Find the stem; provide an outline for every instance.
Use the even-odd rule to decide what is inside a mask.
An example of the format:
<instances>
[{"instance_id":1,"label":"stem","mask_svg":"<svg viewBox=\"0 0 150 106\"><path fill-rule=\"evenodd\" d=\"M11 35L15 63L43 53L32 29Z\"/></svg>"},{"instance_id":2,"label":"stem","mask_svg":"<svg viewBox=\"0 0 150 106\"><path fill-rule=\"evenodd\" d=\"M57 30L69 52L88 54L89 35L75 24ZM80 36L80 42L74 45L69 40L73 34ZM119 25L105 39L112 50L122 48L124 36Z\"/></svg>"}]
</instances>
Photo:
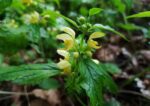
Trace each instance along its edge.
<instances>
[{"instance_id":1,"label":"stem","mask_svg":"<svg viewBox=\"0 0 150 106\"><path fill-rule=\"evenodd\" d=\"M24 90L26 94L26 96L25 94L28 104L28 106L32 106L30 104L29 94L28 96L27 89L27 85L26 87L25 85Z\"/></svg>"},{"instance_id":2,"label":"stem","mask_svg":"<svg viewBox=\"0 0 150 106\"><path fill-rule=\"evenodd\" d=\"M82 106L86 106L78 96L79 95L75 95L75 96L79 102L80 102Z\"/></svg>"},{"instance_id":3,"label":"stem","mask_svg":"<svg viewBox=\"0 0 150 106\"><path fill-rule=\"evenodd\" d=\"M149 100L150 100L150 97L144 95L138 92L127 90L122 90L118 92L121 93L126 93L136 95L143 97Z\"/></svg>"},{"instance_id":4,"label":"stem","mask_svg":"<svg viewBox=\"0 0 150 106\"><path fill-rule=\"evenodd\" d=\"M129 23L127 19L126 18L126 14L124 13L122 13L123 19L125 24L128 24ZM128 29L127 31L129 36L130 39L131 37L131 33Z\"/></svg>"},{"instance_id":5,"label":"stem","mask_svg":"<svg viewBox=\"0 0 150 106\"><path fill-rule=\"evenodd\" d=\"M40 36L40 40L39 44L41 52L42 58L44 58L45 61L46 58L44 50L44 47L42 38Z\"/></svg>"},{"instance_id":6,"label":"stem","mask_svg":"<svg viewBox=\"0 0 150 106\"><path fill-rule=\"evenodd\" d=\"M30 92L28 93L16 92L3 91L0 91L0 94L5 95L21 95L25 96L27 95L31 95L34 94Z\"/></svg>"},{"instance_id":7,"label":"stem","mask_svg":"<svg viewBox=\"0 0 150 106\"><path fill-rule=\"evenodd\" d=\"M149 70L147 69L146 69L141 72L135 75L135 76L128 80L123 84L121 88L122 88L129 84L133 81L134 81L134 79L141 76L147 72Z\"/></svg>"}]
</instances>

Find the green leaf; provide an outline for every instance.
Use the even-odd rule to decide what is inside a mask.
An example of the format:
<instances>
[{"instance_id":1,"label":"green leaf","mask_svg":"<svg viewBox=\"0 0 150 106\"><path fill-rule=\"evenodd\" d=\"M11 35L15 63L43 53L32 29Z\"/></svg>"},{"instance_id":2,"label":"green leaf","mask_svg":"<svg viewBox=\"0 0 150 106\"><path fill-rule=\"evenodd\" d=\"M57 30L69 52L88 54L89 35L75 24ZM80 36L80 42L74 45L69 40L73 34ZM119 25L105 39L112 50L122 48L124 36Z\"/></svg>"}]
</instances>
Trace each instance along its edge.
<instances>
[{"instance_id":1,"label":"green leaf","mask_svg":"<svg viewBox=\"0 0 150 106\"><path fill-rule=\"evenodd\" d=\"M27 30L26 31L28 34L28 40L34 43L38 43L41 37L40 34L40 26L38 25L24 25L23 28Z\"/></svg>"},{"instance_id":2,"label":"green leaf","mask_svg":"<svg viewBox=\"0 0 150 106\"><path fill-rule=\"evenodd\" d=\"M45 79L46 79L53 76L58 75L60 72L56 65L54 63L51 63L47 64L34 64L28 65L16 66L4 67L0 67L0 81L11 81L15 83L22 84L38 84Z\"/></svg>"},{"instance_id":3,"label":"green leaf","mask_svg":"<svg viewBox=\"0 0 150 106\"><path fill-rule=\"evenodd\" d=\"M104 78L103 79L103 83L105 88L109 90L110 92L115 93L117 92L118 88L117 86L111 77L108 73L108 69L107 71L106 68L105 69L102 65L101 67L98 63L99 70L102 74Z\"/></svg>"},{"instance_id":4,"label":"green leaf","mask_svg":"<svg viewBox=\"0 0 150 106\"><path fill-rule=\"evenodd\" d=\"M50 17L56 18L61 17L65 20L72 24L73 25L77 28L79 28L79 27L76 22L69 18L63 15L58 12L50 10L46 11L41 15L50 15Z\"/></svg>"},{"instance_id":5,"label":"green leaf","mask_svg":"<svg viewBox=\"0 0 150 106\"><path fill-rule=\"evenodd\" d=\"M59 87L60 85L57 80L50 78L52 79L46 79L42 81L39 85L39 87L41 87L43 89L47 90L51 89L55 89Z\"/></svg>"},{"instance_id":6,"label":"green leaf","mask_svg":"<svg viewBox=\"0 0 150 106\"><path fill-rule=\"evenodd\" d=\"M25 48L27 46L28 42L27 37L24 31L23 32L21 28L10 28L8 27L0 26L0 53L8 54L12 54L16 52L21 49Z\"/></svg>"},{"instance_id":7,"label":"green leaf","mask_svg":"<svg viewBox=\"0 0 150 106\"><path fill-rule=\"evenodd\" d=\"M146 11L142 12L128 16L127 19L132 18L139 18L150 17L150 11Z\"/></svg>"},{"instance_id":8,"label":"green leaf","mask_svg":"<svg viewBox=\"0 0 150 106\"><path fill-rule=\"evenodd\" d=\"M126 30L131 30L129 31L137 30L141 30L142 28L142 27L131 23L125 24L120 23L119 25L118 23L118 26Z\"/></svg>"},{"instance_id":9,"label":"green leaf","mask_svg":"<svg viewBox=\"0 0 150 106\"><path fill-rule=\"evenodd\" d=\"M114 98L113 97L110 101L106 102L104 106L121 106L121 104Z\"/></svg>"},{"instance_id":10,"label":"green leaf","mask_svg":"<svg viewBox=\"0 0 150 106\"><path fill-rule=\"evenodd\" d=\"M118 35L127 41L129 40L125 37L126 36L121 33L117 31L109 26L107 26L100 24L96 24L90 29L98 29L107 30L114 33Z\"/></svg>"},{"instance_id":11,"label":"green leaf","mask_svg":"<svg viewBox=\"0 0 150 106\"><path fill-rule=\"evenodd\" d=\"M100 67L103 67L103 69L112 74L117 74L121 73L121 69L119 69L119 68L116 64L108 63L102 64L104 63L100 63Z\"/></svg>"},{"instance_id":12,"label":"green leaf","mask_svg":"<svg viewBox=\"0 0 150 106\"><path fill-rule=\"evenodd\" d=\"M123 0L112 0L113 4L114 4L118 11L122 13L125 12L126 6L122 1Z\"/></svg>"},{"instance_id":13,"label":"green leaf","mask_svg":"<svg viewBox=\"0 0 150 106\"><path fill-rule=\"evenodd\" d=\"M117 87L115 83L114 83L112 79L104 68L95 63L90 59L82 59L84 58L80 59L78 68L79 68L78 70L80 74L81 79L83 79L82 83L80 84L82 88L86 91L87 94L90 99L90 103L91 105L89 106L102 106L103 104L103 95L102 91L104 87L114 93L117 91Z\"/></svg>"},{"instance_id":14,"label":"green leaf","mask_svg":"<svg viewBox=\"0 0 150 106\"><path fill-rule=\"evenodd\" d=\"M97 66L94 62L91 61L93 60L85 59L84 60L80 60L79 65L79 71L83 80L82 84L81 82L81 87L85 90L87 94L90 99L90 106L102 106L103 102L103 96L102 92L103 84L102 79L103 79L102 75L99 70Z\"/></svg>"},{"instance_id":15,"label":"green leaf","mask_svg":"<svg viewBox=\"0 0 150 106\"><path fill-rule=\"evenodd\" d=\"M134 3L134 0L124 0L124 1L126 5L126 8L129 12L132 8Z\"/></svg>"},{"instance_id":16,"label":"green leaf","mask_svg":"<svg viewBox=\"0 0 150 106\"><path fill-rule=\"evenodd\" d=\"M13 0L0 0L0 13L2 11L7 7L11 5L12 1Z\"/></svg>"},{"instance_id":17,"label":"green leaf","mask_svg":"<svg viewBox=\"0 0 150 106\"><path fill-rule=\"evenodd\" d=\"M89 10L89 16L92 16L101 12L103 9L99 8L93 8Z\"/></svg>"},{"instance_id":18,"label":"green leaf","mask_svg":"<svg viewBox=\"0 0 150 106\"><path fill-rule=\"evenodd\" d=\"M54 0L54 2L58 5L56 6L60 7L60 1L58 0Z\"/></svg>"}]
</instances>

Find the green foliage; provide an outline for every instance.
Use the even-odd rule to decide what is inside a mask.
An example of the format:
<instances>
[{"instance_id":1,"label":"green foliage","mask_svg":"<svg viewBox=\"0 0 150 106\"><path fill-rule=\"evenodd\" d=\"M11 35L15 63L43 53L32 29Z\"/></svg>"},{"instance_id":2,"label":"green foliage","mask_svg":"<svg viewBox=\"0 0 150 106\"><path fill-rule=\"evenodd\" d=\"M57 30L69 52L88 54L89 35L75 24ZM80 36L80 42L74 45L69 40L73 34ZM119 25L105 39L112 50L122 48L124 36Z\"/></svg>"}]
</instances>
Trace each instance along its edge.
<instances>
[{"instance_id":1,"label":"green foliage","mask_svg":"<svg viewBox=\"0 0 150 106\"><path fill-rule=\"evenodd\" d=\"M79 71L83 80L82 84L81 82L81 87L85 90L87 94L90 99L90 102L91 106L99 106L103 104L103 95L102 90L103 84L102 80L103 80L102 74L99 70L96 64L90 60L86 59L87 60L81 60L79 64Z\"/></svg>"},{"instance_id":2,"label":"green foliage","mask_svg":"<svg viewBox=\"0 0 150 106\"><path fill-rule=\"evenodd\" d=\"M91 59L87 59L81 58L80 60L79 58L78 70L77 68L79 75L79 79L76 79L76 83L74 85L78 86L78 88L80 87L85 90L87 94L90 99L90 102L91 106L102 106L103 104L103 88L106 88L112 92L116 92L117 91L117 87L111 78L107 73L104 68L100 67L98 64L94 63Z\"/></svg>"},{"instance_id":3,"label":"green foliage","mask_svg":"<svg viewBox=\"0 0 150 106\"><path fill-rule=\"evenodd\" d=\"M121 71L117 65L116 64L108 63L102 64L104 63L100 63L100 67L103 67L104 70L112 74L117 74L121 73Z\"/></svg>"},{"instance_id":4,"label":"green foliage","mask_svg":"<svg viewBox=\"0 0 150 106\"><path fill-rule=\"evenodd\" d=\"M100 8L93 8L89 10L89 16L92 16L101 12L103 10Z\"/></svg>"},{"instance_id":5,"label":"green foliage","mask_svg":"<svg viewBox=\"0 0 150 106\"><path fill-rule=\"evenodd\" d=\"M56 89L60 86L57 80L50 78L52 79L48 78L50 79L45 79L42 81L41 82L39 85L40 88L47 90L52 89Z\"/></svg>"},{"instance_id":6,"label":"green foliage","mask_svg":"<svg viewBox=\"0 0 150 106\"><path fill-rule=\"evenodd\" d=\"M78 26L76 22L69 18L59 13L59 12L49 10L47 11L46 11L42 14L53 16L51 17L56 18L60 17L67 21L73 25L78 28Z\"/></svg>"},{"instance_id":7,"label":"green foliage","mask_svg":"<svg viewBox=\"0 0 150 106\"><path fill-rule=\"evenodd\" d=\"M11 81L15 83L22 84L28 84L26 85L31 84L37 84L42 83L40 82L44 80L42 79L46 79L50 77L58 75L60 72L59 70L54 63L51 63L47 64L36 64L26 65L18 66L4 67L0 67L0 81Z\"/></svg>"},{"instance_id":8,"label":"green foliage","mask_svg":"<svg viewBox=\"0 0 150 106\"><path fill-rule=\"evenodd\" d=\"M143 12L142 12L128 16L127 18L129 19L130 18L139 18L150 17L150 11L145 11Z\"/></svg>"},{"instance_id":9,"label":"green foliage","mask_svg":"<svg viewBox=\"0 0 150 106\"><path fill-rule=\"evenodd\" d=\"M2 53L11 54L16 52L21 49L25 48L25 47L27 44L28 43L26 35L24 31L23 32L21 28L12 28L4 27L0 27L0 52Z\"/></svg>"},{"instance_id":10,"label":"green foliage","mask_svg":"<svg viewBox=\"0 0 150 106\"><path fill-rule=\"evenodd\" d=\"M12 1L13 0L0 0L0 12L1 12L7 7L11 5Z\"/></svg>"},{"instance_id":11,"label":"green foliage","mask_svg":"<svg viewBox=\"0 0 150 106\"><path fill-rule=\"evenodd\" d=\"M105 106L121 106L121 104L114 98L113 97L110 101L105 103Z\"/></svg>"},{"instance_id":12,"label":"green foliage","mask_svg":"<svg viewBox=\"0 0 150 106\"><path fill-rule=\"evenodd\" d=\"M109 26L107 26L100 24L96 24L90 29L100 29L109 31L114 33L125 39L127 42L128 40L125 35L122 34Z\"/></svg>"},{"instance_id":13,"label":"green foliage","mask_svg":"<svg viewBox=\"0 0 150 106\"><path fill-rule=\"evenodd\" d=\"M84 94L89 97L90 101L90 106L120 106L119 102L113 98L105 104L103 94L108 91L113 93L117 93L117 87L113 80L109 74L117 74L121 72L117 65L109 63L101 63L97 64L92 61L92 53L96 51L94 50L99 47L98 42L94 40L105 35L103 32L108 33L110 32L121 37L127 41L132 37L133 33L138 33L138 31L142 33L146 39L150 38L150 29L147 24L139 25L142 23L136 23L133 21L128 22L127 18L128 19L133 18L139 18L150 17L150 11L146 11L150 9L146 7L143 9L136 9L141 5L137 5L134 0L99 0L101 1L93 0L33 0L33 2L23 3L23 0L0 0L0 82L5 81L10 81L18 84L33 85L37 84L41 88L47 90L53 88L57 88L60 86L58 81L50 77L62 75L65 80L64 85L70 95L77 97L80 95ZM62 72L58 68L58 64L53 63L49 63L45 64L48 60L56 61L60 58L56 55L57 48L67 45L68 47L73 46L70 50L62 51L59 53L63 58L69 67L70 71L69 75ZM64 37L58 40L64 40L64 45L59 45L59 42L56 41L56 35L61 31L62 27L71 25L70 26L75 29L76 33L71 29L65 29L65 35L67 34L71 35L72 39L68 36L64 36ZM11 65L25 64L20 66L1 66L5 64ZM90 34L94 32L98 33L90 38ZM134 15L128 16L130 14L139 12L140 11L144 11ZM8 63L4 63L6 55L8 59ZM35 63L42 62L44 64L33 64ZM26 52L22 53L22 48ZM25 65L28 63L33 63L30 65ZM144 23L148 21L146 20L141 22ZM32 51L33 52L28 54L28 51ZM12 57L8 57L12 54L14 55ZM122 31L121 34L118 30ZM25 58L21 58L22 55ZM117 41L115 44L119 43Z\"/></svg>"},{"instance_id":14,"label":"green foliage","mask_svg":"<svg viewBox=\"0 0 150 106\"><path fill-rule=\"evenodd\" d=\"M123 4L122 0L112 0L112 2L118 11L122 13L125 12L126 7L124 3Z\"/></svg>"}]
</instances>

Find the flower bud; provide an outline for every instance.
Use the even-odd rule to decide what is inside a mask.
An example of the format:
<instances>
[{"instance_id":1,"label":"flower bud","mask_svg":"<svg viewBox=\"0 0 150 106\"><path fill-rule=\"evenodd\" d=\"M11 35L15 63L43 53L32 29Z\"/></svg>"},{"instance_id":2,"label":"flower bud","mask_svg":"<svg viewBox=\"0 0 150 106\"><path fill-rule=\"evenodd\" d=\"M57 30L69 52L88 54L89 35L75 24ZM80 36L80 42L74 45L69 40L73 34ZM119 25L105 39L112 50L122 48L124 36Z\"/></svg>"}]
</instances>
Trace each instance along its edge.
<instances>
[{"instance_id":1,"label":"flower bud","mask_svg":"<svg viewBox=\"0 0 150 106\"><path fill-rule=\"evenodd\" d=\"M78 58L79 57L79 53L78 52L74 52L73 54L75 58Z\"/></svg>"},{"instance_id":2,"label":"flower bud","mask_svg":"<svg viewBox=\"0 0 150 106\"><path fill-rule=\"evenodd\" d=\"M82 16L78 18L78 20L80 24L84 24L86 21L85 17Z\"/></svg>"}]
</instances>

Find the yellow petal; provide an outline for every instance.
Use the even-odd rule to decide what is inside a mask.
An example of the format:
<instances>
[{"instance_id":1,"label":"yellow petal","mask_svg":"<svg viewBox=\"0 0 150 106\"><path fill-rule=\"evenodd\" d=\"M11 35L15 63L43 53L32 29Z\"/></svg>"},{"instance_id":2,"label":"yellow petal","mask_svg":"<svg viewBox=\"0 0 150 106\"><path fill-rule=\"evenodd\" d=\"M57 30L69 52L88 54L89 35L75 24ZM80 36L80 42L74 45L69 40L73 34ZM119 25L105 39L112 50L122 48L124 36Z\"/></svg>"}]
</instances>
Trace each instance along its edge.
<instances>
[{"instance_id":1,"label":"yellow petal","mask_svg":"<svg viewBox=\"0 0 150 106\"><path fill-rule=\"evenodd\" d=\"M95 32L91 34L89 39L91 39L100 38L105 36L105 33L101 32Z\"/></svg>"},{"instance_id":2,"label":"yellow petal","mask_svg":"<svg viewBox=\"0 0 150 106\"><path fill-rule=\"evenodd\" d=\"M66 40L73 40L71 36L67 34L60 34L56 36L57 39L65 41Z\"/></svg>"},{"instance_id":3,"label":"yellow petal","mask_svg":"<svg viewBox=\"0 0 150 106\"><path fill-rule=\"evenodd\" d=\"M60 69L65 69L71 67L71 64L66 60L60 60L59 64L58 62L57 65Z\"/></svg>"},{"instance_id":4,"label":"yellow petal","mask_svg":"<svg viewBox=\"0 0 150 106\"><path fill-rule=\"evenodd\" d=\"M67 50L71 49L74 45L74 41L72 37L70 35L66 34L60 34L56 36L57 39L65 41L64 42L65 46L65 50Z\"/></svg>"},{"instance_id":5,"label":"yellow petal","mask_svg":"<svg viewBox=\"0 0 150 106\"><path fill-rule=\"evenodd\" d=\"M57 50L57 53L62 56L65 57L66 60L69 60L70 55L69 52L68 52L65 50Z\"/></svg>"},{"instance_id":6,"label":"yellow petal","mask_svg":"<svg viewBox=\"0 0 150 106\"><path fill-rule=\"evenodd\" d=\"M99 49L101 46L98 45L98 42L91 39L89 39L88 42L88 46L91 48Z\"/></svg>"},{"instance_id":7,"label":"yellow petal","mask_svg":"<svg viewBox=\"0 0 150 106\"><path fill-rule=\"evenodd\" d=\"M75 31L72 29L68 27L63 27L62 30L63 31L70 35L74 38L75 38Z\"/></svg>"},{"instance_id":8,"label":"yellow petal","mask_svg":"<svg viewBox=\"0 0 150 106\"><path fill-rule=\"evenodd\" d=\"M93 62L97 64L99 64L99 61L96 59L92 59Z\"/></svg>"},{"instance_id":9,"label":"yellow petal","mask_svg":"<svg viewBox=\"0 0 150 106\"><path fill-rule=\"evenodd\" d=\"M71 73L71 67L67 67L69 68L65 68L63 71L63 74L67 75Z\"/></svg>"},{"instance_id":10,"label":"yellow petal","mask_svg":"<svg viewBox=\"0 0 150 106\"><path fill-rule=\"evenodd\" d=\"M69 49L73 48L74 44L74 41L72 40L65 40L64 42L65 46L65 50L71 50Z\"/></svg>"}]
</instances>

